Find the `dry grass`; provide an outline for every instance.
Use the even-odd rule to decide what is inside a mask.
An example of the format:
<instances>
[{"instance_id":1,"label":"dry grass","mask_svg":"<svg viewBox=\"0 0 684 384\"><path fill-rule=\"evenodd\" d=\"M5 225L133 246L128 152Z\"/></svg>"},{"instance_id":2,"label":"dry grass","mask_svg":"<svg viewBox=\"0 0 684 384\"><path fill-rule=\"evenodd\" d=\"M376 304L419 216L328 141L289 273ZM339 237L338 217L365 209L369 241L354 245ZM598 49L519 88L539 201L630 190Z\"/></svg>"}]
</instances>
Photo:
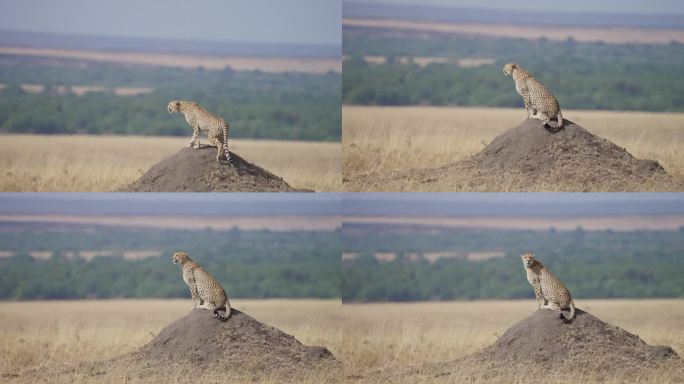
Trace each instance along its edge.
<instances>
[{"instance_id":1,"label":"dry grass","mask_svg":"<svg viewBox=\"0 0 684 384\"><path fill-rule=\"evenodd\" d=\"M433 382L486 382L477 371L460 372L445 378L428 380L433 363L456 360L478 351L491 344L508 328L518 321L530 315L535 308L534 301L490 301L398 304L344 304L342 322L343 336L340 356L345 363L348 376L359 376L362 382L382 382L391 379L396 383ZM577 305L604 320L638 335L649 344L668 345L674 348L678 354L684 355L684 335L681 331L684 314L684 300L576 300ZM676 381L671 372L663 371L647 382L660 383ZM573 378L572 382L594 382L591 377ZM408 366L412 366L418 372L401 374ZM530 381L511 376L506 382Z\"/></svg>"},{"instance_id":2,"label":"dry grass","mask_svg":"<svg viewBox=\"0 0 684 384\"><path fill-rule=\"evenodd\" d=\"M346 304L342 306L335 300L234 300L234 306L259 320L291 334L305 344L326 346L345 366L347 381L381 383L391 379L397 383L436 382L485 382L476 372L463 373L463 377L450 376L440 379L428 379L434 363L452 361L478 351L494 342L509 326L531 314L535 306L533 301L490 301L398 304ZM114 300L100 301L0 302L0 378L33 383L35 370L51 372L50 382L122 382L116 374L86 378L77 374L59 375L59 369L82 362L104 360L132 351L148 342L167 324L187 312L190 300ZM611 323L637 334L648 343L672 346L680 355L684 354L684 335L681 331L684 308L684 300L577 300L578 306ZM672 372L663 371L645 382L660 383L676 381ZM185 382L190 379L170 373L170 377L151 377L148 381ZM321 376L312 376L307 382L315 383L325 381ZM410 366L416 369L410 373L396 376ZM592 377L581 377L576 382L593 382ZM507 382L526 382L512 376Z\"/></svg>"},{"instance_id":3,"label":"dry grass","mask_svg":"<svg viewBox=\"0 0 684 384\"><path fill-rule=\"evenodd\" d=\"M519 124L525 117L524 109L490 108L423 107L383 107L343 106L343 177L345 181L373 173L382 175L401 170L434 168L461 160L480 151L495 137L504 131ZM684 129L684 113L619 112L569 110L564 112L564 117L581 125L591 132L607 139L624 148L637 158L657 160L676 181L684 181Z\"/></svg>"},{"instance_id":4,"label":"dry grass","mask_svg":"<svg viewBox=\"0 0 684 384\"><path fill-rule=\"evenodd\" d=\"M187 312L190 306L190 300L114 300L110 301L90 301L8 302L0 303L0 358L0 382L13 377L19 382L35 382L33 371L51 372L48 381L55 383L88 382L123 382L115 374L102 377L85 377L74 374L59 375L59 369L79 362L106 360L132 351L148 342L166 325ZM338 300L234 300L234 306L260 321L280 329L308 345L325 345L335 356L339 353L342 340L339 323L341 306ZM169 373L168 377L149 378L149 382L188 382L187 378ZM311 377L310 383L319 382L317 377Z\"/></svg>"},{"instance_id":5,"label":"dry grass","mask_svg":"<svg viewBox=\"0 0 684 384\"><path fill-rule=\"evenodd\" d=\"M99 192L116 190L136 180L155 163L186 146L190 138L162 137L104 136L27 135L1 135L0 140L0 191L7 192ZM341 187L340 172L341 147L339 143L324 143L260 140L232 140L230 149L248 160L283 178L293 187L311 189L318 191L339 191Z\"/></svg>"},{"instance_id":6,"label":"dry grass","mask_svg":"<svg viewBox=\"0 0 684 384\"><path fill-rule=\"evenodd\" d=\"M480 35L486 36L531 39L545 38L551 40L564 41L571 37L578 42L593 42L602 41L606 43L622 44L627 43L660 44L668 44L672 41L684 42L684 32L680 29L620 27L566 27L560 26L501 24L495 23L455 23L382 19L354 19L346 18L342 22L343 26L381 28L393 30L411 31L415 33L430 32L453 34Z\"/></svg>"}]
</instances>

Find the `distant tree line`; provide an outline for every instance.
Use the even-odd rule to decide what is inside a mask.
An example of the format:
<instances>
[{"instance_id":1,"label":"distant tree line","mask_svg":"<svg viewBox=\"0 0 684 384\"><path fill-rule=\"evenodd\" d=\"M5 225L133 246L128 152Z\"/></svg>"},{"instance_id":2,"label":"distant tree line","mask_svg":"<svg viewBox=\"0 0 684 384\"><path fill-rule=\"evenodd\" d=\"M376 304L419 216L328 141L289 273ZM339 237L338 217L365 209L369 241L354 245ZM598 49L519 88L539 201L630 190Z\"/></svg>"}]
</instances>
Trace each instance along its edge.
<instances>
[{"instance_id":1,"label":"distant tree line","mask_svg":"<svg viewBox=\"0 0 684 384\"><path fill-rule=\"evenodd\" d=\"M344 33L343 52L350 58L343 64L343 102L349 104L378 105L420 105L518 107L523 105L511 79L503 76L501 68L506 62L516 62L529 70L555 94L564 109L586 109L658 111L684 111L684 77L678 75L684 65L684 45L677 43L664 45L583 43L570 39L563 42L541 39L535 40L447 35L436 33L418 37L411 35L397 36L363 28L346 28ZM457 58L492 58L496 64L463 69L454 63L433 63L423 67L413 63L405 63L397 57L434 56ZM368 64L363 58L368 55L385 57L385 64Z\"/></svg>"},{"instance_id":2,"label":"distant tree line","mask_svg":"<svg viewBox=\"0 0 684 384\"><path fill-rule=\"evenodd\" d=\"M11 229L12 223L0 223L0 249L18 252L14 257L0 258L0 267L4 272L0 278L0 299L160 298L188 298L189 293L181 275L179 266L170 262L172 253L179 250L186 251L221 282L233 297L254 298L341 298L340 233L335 231L298 231L284 232L232 230L228 231L139 229L111 228L55 230L37 229L33 226ZM90 262L80 257L66 258L66 251L105 250L113 251L115 256L94 257ZM160 250L161 256L138 260L123 259L120 255L125 250ZM46 260L34 259L28 255L31 250L52 251L54 256Z\"/></svg>"},{"instance_id":3,"label":"distant tree line","mask_svg":"<svg viewBox=\"0 0 684 384\"><path fill-rule=\"evenodd\" d=\"M359 253L359 258L343 261L343 301L401 301L470 299L510 299L533 298L533 292L527 280L519 255L528 251L536 252L539 260L565 283L575 298L684 298L684 287L681 276L684 272L684 228L677 231L574 231L481 230L455 229L432 233L387 232L377 228L364 228L345 227L343 235L344 252ZM432 263L427 260L410 260L413 253L453 251L467 252L503 250L506 256L482 261L472 261L462 258L441 258ZM372 255L377 252L393 252L397 257L392 261L380 261Z\"/></svg>"},{"instance_id":4,"label":"distant tree line","mask_svg":"<svg viewBox=\"0 0 684 384\"><path fill-rule=\"evenodd\" d=\"M339 73L315 74L271 74L258 71L246 71L162 68L91 63L84 66L72 65L48 65L28 59L0 55L0 83L6 83L6 88L0 91L0 133L76 134L188 135L189 129L183 117L169 115L165 108L169 101L175 99L195 100L212 112L225 117L231 126L231 135L236 138L258 138L321 141L335 141L341 138L340 85L341 77ZM81 96L56 92L56 85L89 85L102 86L108 89L125 86L154 88L152 93L129 96L118 96L111 92L87 93ZM29 93L22 90L21 84L39 84L45 86L42 93Z\"/></svg>"}]
</instances>

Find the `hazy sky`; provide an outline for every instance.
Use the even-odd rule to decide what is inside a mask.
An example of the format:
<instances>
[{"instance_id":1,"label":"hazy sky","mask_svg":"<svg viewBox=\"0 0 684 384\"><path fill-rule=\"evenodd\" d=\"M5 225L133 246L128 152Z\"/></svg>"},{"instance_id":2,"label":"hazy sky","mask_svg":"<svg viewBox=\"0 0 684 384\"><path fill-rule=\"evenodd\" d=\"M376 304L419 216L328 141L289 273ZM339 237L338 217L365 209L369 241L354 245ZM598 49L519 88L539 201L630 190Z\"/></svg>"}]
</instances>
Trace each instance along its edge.
<instances>
[{"instance_id":1,"label":"hazy sky","mask_svg":"<svg viewBox=\"0 0 684 384\"><path fill-rule=\"evenodd\" d=\"M477 0L354 0L352 1L383 3L420 5L436 5L504 9L525 9L555 11L588 12L617 13L645 13L668 14L684 14L684 1L678 0L577 0L567 1L531 0L489 0L485 1Z\"/></svg>"},{"instance_id":2,"label":"hazy sky","mask_svg":"<svg viewBox=\"0 0 684 384\"><path fill-rule=\"evenodd\" d=\"M104 1L93 0L0 0L0 29L27 31L67 33L133 37L162 37L204 39L230 41L289 43L341 44L341 0L127 0Z\"/></svg>"}]
</instances>

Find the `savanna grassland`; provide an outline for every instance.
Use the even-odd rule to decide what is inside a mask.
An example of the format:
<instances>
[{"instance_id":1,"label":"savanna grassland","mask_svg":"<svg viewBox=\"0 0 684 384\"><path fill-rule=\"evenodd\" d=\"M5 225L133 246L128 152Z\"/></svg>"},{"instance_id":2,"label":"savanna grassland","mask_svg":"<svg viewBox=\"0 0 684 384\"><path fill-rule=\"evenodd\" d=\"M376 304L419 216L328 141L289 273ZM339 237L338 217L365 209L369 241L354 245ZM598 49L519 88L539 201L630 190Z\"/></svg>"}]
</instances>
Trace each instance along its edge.
<instances>
[{"instance_id":1,"label":"savanna grassland","mask_svg":"<svg viewBox=\"0 0 684 384\"><path fill-rule=\"evenodd\" d=\"M400 383L431 382L484 382L482 368L465 369L460 376L433 377L438 363L456 360L478 351L491 344L510 326L531 314L534 309L534 301L495 301L362 304L341 304L335 300L236 300L234 306L257 319L291 334L304 344L326 346L345 366L345 381L369 383L389 382ZM4 325L0 330L0 375L9 382L33 382L38 371L47 372L50 382L110 382L135 381L133 372L108 373L94 377L86 377L77 373L59 374L65 369L76 366L81 362L105 360L132 351L148 342L166 325L189 310L189 300L112 300L108 301L62 301L0 302L0 316ZM684 351L684 337L681 332L681 319L684 315L684 300L577 300L577 305L604 320L638 335L649 344L668 345L681 355ZM678 382L674 371L661 371L643 381L654 383ZM170 371L168 376L147 379L151 381L187 382L191 379ZM530 378L511 376L509 382L530 382ZM576 377L576 382L592 382L592 377ZM322 376L313 376L304 382L320 382Z\"/></svg>"},{"instance_id":2,"label":"savanna grassland","mask_svg":"<svg viewBox=\"0 0 684 384\"><path fill-rule=\"evenodd\" d=\"M535 308L533 300L523 301L425 302L421 303L344 304L342 322L343 335L340 355L345 363L348 378L355 378L354 382L373 383L387 382L398 383L410 383L423 382L448 383L469 382L474 383L491 382L485 377L486 369L482 367L469 367L448 375L438 375L438 363L456 360L478 351L491 344L513 324L532 314ZM670 345L680 356L684 351L684 336L681 332L684 304L683 300L575 300L578 306L603 320L638 335L649 344ZM662 370L647 378L642 382L655 383L679 382L681 371ZM501 382L540 382L540 378L513 373ZM575 376L571 381L580 383L597 381L591 376ZM558 379L545 379L544 382L568 382L568 377ZM604 382L624 382L617 377Z\"/></svg>"},{"instance_id":3,"label":"savanna grassland","mask_svg":"<svg viewBox=\"0 0 684 384\"><path fill-rule=\"evenodd\" d=\"M435 168L462 160L482 150L492 139L506 130L519 124L525 117L523 108L435 107L414 106L410 107L343 106L343 177L345 190L360 190L391 191L393 186L387 183L365 184L363 176L383 177L394 171L406 171ZM684 140L684 113L623 112L603 111L569 110L564 112L564 117L582 126L592 133L611 141L638 158L657 160L676 181L684 182L684 153L681 149L681 144ZM402 180L407 190L444 190L438 180L428 186L420 186L408 176ZM503 182L500 186L504 192L506 187Z\"/></svg>"},{"instance_id":4,"label":"savanna grassland","mask_svg":"<svg viewBox=\"0 0 684 384\"><path fill-rule=\"evenodd\" d=\"M0 381L33 383L39 373L53 383L73 383L86 382L109 383L129 382L134 379L135 372L118 372L90 377L73 373L59 373L66 368L75 366L81 362L106 360L133 351L150 341L162 328L183 315L190 309L191 304L189 300L140 300L0 302L0 317L3 325L0 329ZM339 320L341 307L339 300L243 300L235 299L233 306L258 320L292 335L306 345L324 345L336 356L341 355L342 337ZM177 372L170 372L163 377L146 378L150 382L188 382L193 380ZM319 383L321 376L313 376L304 382ZM271 378L263 378L265 382L279 382Z\"/></svg>"},{"instance_id":5,"label":"savanna grassland","mask_svg":"<svg viewBox=\"0 0 684 384\"><path fill-rule=\"evenodd\" d=\"M0 167L3 171L0 177L0 192L102 192L116 190L136 180L157 162L188 145L189 137L98 136L90 135L34 135L9 134L0 136ZM340 171L341 148L340 143L241 139L231 141L230 148L245 159L283 178L293 187L325 191L335 191L341 188ZM209 143L205 136L201 142Z\"/></svg>"}]
</instances>

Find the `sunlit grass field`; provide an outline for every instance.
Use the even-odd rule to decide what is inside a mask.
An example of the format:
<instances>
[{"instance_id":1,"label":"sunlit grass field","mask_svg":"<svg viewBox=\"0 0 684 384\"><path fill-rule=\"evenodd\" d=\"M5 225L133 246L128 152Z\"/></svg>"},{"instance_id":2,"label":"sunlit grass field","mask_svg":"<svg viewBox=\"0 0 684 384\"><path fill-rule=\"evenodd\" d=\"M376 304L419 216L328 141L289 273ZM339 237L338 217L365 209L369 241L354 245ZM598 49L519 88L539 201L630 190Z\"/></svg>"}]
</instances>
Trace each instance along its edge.
<instances>
[{"instance_id":1,"label":"sunlit grass field","mask_svg":"<svg viewBox=\"0 0 684 384\"><path fill-rule=\"evenodd\" d=\"M258 320L293 335L304 344L326 346L344 365L344 381L353 383L486 382L475 370L437 378L430 373L436 363L452 361L466 356L490 345L512 325L530 315L535 309L534 300L453 302L342 304L336 300L234 300L233 306ZM51 373L51 382L122 382L116 375L89 377L76 374L59 375L59 369L82 362L105 360L134 350L148 342L166 325L185 314L191 308L189 300L42 301L20 302L0 302L0 377L13 382L34 382L36 369ZM684 300L575 300L578 306L603 320L638 335L649 344L670 345L680 355L684 354L684 335L681 331L684 317ZM681 371L662 371L645 381L651 383L678 382ZM533 382L535 378L526 381L513 377L506 382ZM307 382L320 382L321 376L312 376ZM591 377L584 377L573 382L592 382ZM157 377L149 380L168 381L168 377Z\"/></svg>"},{"instance_id":2,"label":"sunlit grass field","mask_svg":"<svg viewBox=\"0 0 684 384\"><path fill-rule=\"evenodd\" d=\"M68 135L0 135L0 192L97 192L114 191L136 180L155 163L187 146L190 137L157 137ZM319 191L339 191L341 187L341 144L334 143L259 140L231 140L230 149L247 160L285 179L291 186ZM207 144L207 139L203 138L202 143Z\"/></svg>"},{"instance_id":3,"label":"sunlit grass field","mask_svg":"<svg viewBox=\"0 0 684 384\"><path fill-rule=\"evenodd\" d=\"M519 301L494 301L356 304L344 304L342 326L343 333L341 349L348 377L358 377L358 382L380 383L387 380L396 383L434 382L445 383L470 382L487 382L477 369L438 378L432 377L432 367L435 363L452 361L476 352L492 344L513 324L531 315L536 308L533 300ZM587 311L605 321L638 335L649 344L670 345L680 356L684 355L684 300L575 300L578 307ZM675 372L664 371L654 376L649 382L655 383L676 382L683 378L675 376ZM512 376L504 382L547 382L534 376L521 381L519 377ZM568 380L574 382L594 382L590 377ZM406 371L409 366L417 372Z\"/></svg>"},{"instance_id":4,"label":"sunlit grass field","mask_svg":"<svg viewBox=\"0 0 684 384\"><path fill-rule=\"evenodd\" d=\"M354 180L360 176L372 174L380 178L394 171L433 168L449 164L466 158L480 151L498 135L525 120L525 111L521 108L404 107L343 106L343 176L346 190L357 190ZM676 181L684 182L684 113L659 113L563 110L564 117L582 126L592 133L607 139L624 148L636 158L657 160ZM438 180L432 188L439 189Z\"/></svg>"},{"instance_id":5,"label":"sunlit grass field","mask_svg":"<svg viewBox=\"0 0 684 384\"><path fill-rule=\"evenodd\" d=\"M191 307L191 300L41 301L21 302L0 302L0 383L10 379L19 382L34 383L36 378L34 371L51 372L47 376L52 383L91 382L123 382L116 374L92 377L75 374L59 374L61 368L76 365L80 362L106 360L135 350L150 341L162 328L188 312ZM341 303L337 300L248 300L232 299L233 306L260 321L292 335L306 345L325 345L335 356L339 356L342 339L340 328ZM181 378L175 378L172 371L168 376L146 379L152 382L188 382ZM317 383L320 377L312 376L308 382Z\"/></svg>"}]
</instances>

